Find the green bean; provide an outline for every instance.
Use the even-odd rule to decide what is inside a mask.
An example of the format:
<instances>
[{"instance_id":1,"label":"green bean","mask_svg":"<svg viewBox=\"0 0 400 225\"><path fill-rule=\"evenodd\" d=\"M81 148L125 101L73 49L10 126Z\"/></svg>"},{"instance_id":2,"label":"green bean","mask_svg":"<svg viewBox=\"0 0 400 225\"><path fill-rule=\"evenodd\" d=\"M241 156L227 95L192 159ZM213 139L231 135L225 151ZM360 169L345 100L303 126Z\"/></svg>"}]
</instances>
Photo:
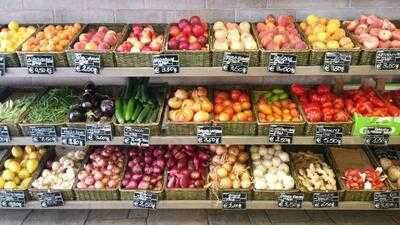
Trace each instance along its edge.
<instances>
[{"instance_id":1,"label":"green bean","mask_svg":"<svg viewBox=\"0 0 400 225\"><path fill-rule=\"evenodd\" d=\"M20 116L23 112L25 112L28 107L32 102L35 99L36 95L32 93L31 93L18 98L19 99L9 99L6 101L2 103L0 103L0 122L7 123L17 123Z\"/></svg>"}]
</instances>

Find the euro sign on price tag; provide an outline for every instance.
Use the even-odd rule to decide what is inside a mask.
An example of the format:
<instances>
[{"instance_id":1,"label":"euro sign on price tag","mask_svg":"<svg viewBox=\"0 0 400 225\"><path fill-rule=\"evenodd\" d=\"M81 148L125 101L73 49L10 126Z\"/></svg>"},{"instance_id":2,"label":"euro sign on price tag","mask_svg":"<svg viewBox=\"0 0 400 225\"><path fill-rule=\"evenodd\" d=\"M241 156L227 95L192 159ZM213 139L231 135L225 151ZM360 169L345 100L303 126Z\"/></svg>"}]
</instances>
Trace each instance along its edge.
<instances>
[{"instance_id":1,"label":"euro sign on price tag","mask_svg":"<svg viewBox=\"0 0 400 225\"><path fill-rule=\"evenodd\" d=\"M74 66L76 72L87 73L96 74L100 74L101 66L101 56L96 54L75 53Z\"/></svg>"},{"instance_id":2,"label":"euro sign on price tag","mask_svg":"<svg viewBox=\"0 0 400 225\"><path fill-rule=\"evenodd\" d=\"M249 65L250 57L249 55L238 54L229 52L225 52L224 55L222 63L222 69L223 71L232 72L236 73L247 74Z\"/></svg>"},{"instance_id":3,"label":"euro sign on price tag","mask_svg":"<svg viewBox=\"0 0 400 225\"><path fill-rule=\"evenodd\" d=\"M304 199L304 194L298 193L280 193L280 194L277 199L277 204L279 208L301 208L303 207Z\"/></svg>"},{"instance_id":4,"label":"euro sign on price tag","mask_svg":"<svg viewBox=\"0 0 400 225\"><path fill-rule=\"evenodd\" d=\"M348 73L350 67L351 59L351 55L347 53L337 52L327 52L325 55L323 67L326 72L341 73Z\"/></svg>"},{"instance_id":5,"label":"euro sign on price tag","mask_svg":"<svg viewBox=\"0 0 400 225\"><path fill-rule=\"evenodd\" d=\"M21 208L25 207L26 201L25 193L22 191L4 191L0 192L0 203L1 207L8 208Z\"/></svg>"},{"instance_id":6,"label":"euro sign on price tag","mask_svg":"<svg viewBox=\"0 0 400 225\"><path fill-rule=\"evenodd\" d=\"M54 207L63 206L64 204L64 200L62 194L59 192L42 192L38 193L39 200L42 208Z\"/></svg>"},{"instance_id":7,"label":"euro sign on price tag","mask_svg":"<svg viewBox=\"0 0 400 225\"><path fill-rule=\"evenodd\" d=\"M124 144L132 145L135 146L139 146L148 147L150 142L150 129L148 128L127 127L124 127L124 141L123 139Z\"/></svg>"},{"instance_id":8,"label":"euro sign on price tag","mask_svg":"<svg viewBox=\"0 0 400 225\"><path fill-rule=\"evenodd\" d=\"M313 196L312 203L314 208L329 208L338 207L339 199L339 193L337 192L317 192L319 193L314 193Z\"/></svg>"},{"instance_id":9,"label":"euro sign on price tag","mask_svg":"<svg viewBox=\"0 0 400 225\"><path fill-rule=\"evenodd\" d=\"M222 142L222 134L223 132L222 127L218 126L197 126L197 143L200 144L221 144Z\"/></svg>"},{"instance_id":10,"label":"euro sign on price tag","mask_svg":"<svg viewBox=\"0 0 400 225\"><path fill-rule=\"evenodd\" d=\"M315 141L316 144L335 145L341 145L343 141L342 139L343 137L343 128L339 126L316 126Z\"/></svg>"},{"instance_id":11,"label":"euro sign on price tag","mask_svg":"<svg viewBox=\"0 0 400 225\"><path fill-rule=\"evenodd\" d=\"M154 55L153 58L153 69L155 74L172 73L179 73L180 69L180 66L179 55L175 54L161 54L159 55Z\"/></svg>"},{"instance_id":12,"label":"euro sign on price tag","mask_svg":"<svg viewBox=\"0 0 400 225\"><path fill-rule=\"evenodd\" d=\"M111 141L112 139L112 132L111 125L109 124L104 124L96 123L94 124L86 124L86 132L87 140L90 141L97 141L104 142Z\"/></svg>"},{"instance_id":13,"label":"euro sign on price tag","mask_svg":"<svg viewBox=\"0 0 400 225\"><path fill-rule=\"evenodd\" d=\"M377 70L399 70L400 68L400 51L398 50L378 50L376 53L375 66Z\"/></svg>"},{"instance_id":14,"label":"euro sign on price tag","mask_svg":"<svg viewBox=\"0 0 400 225\"><path fill-rule=\"evenodd\" d=\"M30 127L29 128L29 132L33 143L56 143L57 141L57 137L56 128L53 126L32 126Z\"/></svg>"},{"instance_id":15,"label":"euro sign on price tag","mask_svg":"<svg viewBox=\"0 0 400 225\"><path fill-rule=\"evenodd\" d=\"M158 204L158 194L154 193L146 192L135 192L133 198L133 203L134 207L149 209L156 209Z\"/></svg>"},{"instance_id":16,"label":"euro sign on price tag","mask_svg":"<svg viewBox=\"0 0 400 225\"><path fill-rule=\"evenodd\" d=\"M234 192L228 192L226 193L222 193L222 208L226 210L242 210L246 209L247 195L246 193Z\"/></svg>"},{"instance_id":17,"label":"euro sign on price tag","mask_svg":"<svg viewBox=\"0 0 400 225\"><path fill-rule=\"evenodd\" d=\"M54 74L55 68L54 63L54 59L52 55L27 55L26 58L26 63L29 75L30 74Z\"/></svg>"},{"instance_id":18,"label":"euro sign on price tag","mask_svg":"<svg viewBox=\"0 0 400 225\"><path fill-rule=\"evenodd\" d=\"M296 70L297 60L297 55L278 53L271 53L270 56L269 60L269 64L267 66L267 70L270 72L283 73L294 74Z\"/></svg>"},{"instance_id":19,"label":"euro sign on price tag","mask_svg":"<svg viewBox=\"0 0 400 225\"><path fill-rule=\"evenodd\" d=\"M79 147L82 147L86 145L86 129L82 128L62 127L61 130L61 140L63 145L67 145Z\"/></svg>"},{"instance_id":20,"label":"euro sign on price tag","mask_svg":"<svg viewBox=\"0 0 400 225\"><path fill-rule=\"evenodd\" d=\"M365 130L364 140L364 144L369 145L388 145L390 136L392 129L388 127L367 127Z\"/></svg>"},{"instance_id":21,"label":"euro sign on price tag","mask_svg":"<svg viewBox=\"0 0 400 225\"><path fill-rule=\"evenodd\" d=\"M293 140L293 135L294 137L295 130L294 126L285 126L271 125L269 129L269 135L268 140L270 143L285 144L291 144Z\"/></svg>"},{"instance_id":22,"label":"euro sign on price tag","mask_svg":"<svg viewBox=\"0 0 400 225\"><path fill-rule=\"evenodd\" d=\"M0 143L6 143L10 142L10 136L9 131L7 125L4 125L0 126Z\"/></svg>"}]
</instances>

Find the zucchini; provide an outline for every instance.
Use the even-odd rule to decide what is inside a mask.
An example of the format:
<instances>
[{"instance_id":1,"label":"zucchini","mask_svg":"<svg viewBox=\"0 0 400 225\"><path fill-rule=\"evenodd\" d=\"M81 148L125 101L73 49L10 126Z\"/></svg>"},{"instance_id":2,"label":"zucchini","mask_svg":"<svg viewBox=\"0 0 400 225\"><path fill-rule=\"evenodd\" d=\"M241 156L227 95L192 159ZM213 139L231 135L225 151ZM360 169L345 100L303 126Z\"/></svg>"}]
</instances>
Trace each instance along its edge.
<instances>
[{"instance_id":1,"label":"zucchini","mask_svg":"<svg viewBox=\"0 0 400 225\"><path fill-rule=\"evenodd\" d=\"M134 122L135 122L141 112L143 108L142 104L138 103L136 108L135 109L133 114L131 118L131 121Z\"/></svg>"},{"instance_id":2,"label":"zucchini","mask_svg":"<svg viewBox=\"0 0 400 225\"><path fill-rule=\"evenodd\" d=\"M124 122L123 109L122 102L120 97L117 97L115 101L115 115L117 120L119 124L123 124L125 121Z\"/></svg>"},{"instance_id":3,"label":"zucchini","mask_svg":"<svg viewBox=\"0 0 400 225\"><path fill-rule=\"evenodd\" d=\"M148 124L149 123L152 123L156 121L157 119L160 107L156 106L152 109L151 113L149 113L149 115L146 120Z\"/></svg>"},{"instance_id":4,"label":"zucchini","mask_svg":"<svg viewBox=\"0 0 400 225\"><path fill-rule=\"evenodd\" d=\"M134 109L135 103L135 99L132 97L131 97L128 102L127 106L124 112L124 118L127 122L132 117Z\"/></svg>"},{"instance_id":5,"label":"zucchini","mask_svg":"<svg viewBox=\"0 0 400 225\"><path fill-rule=\"evenodd\" d=\"M145 119L149 113L152 107L152 105L148 104L146 105L145 105L143 110L140 113L138 117L135 122L138 123L143 123L141 122L145 121Z\"/></svg>"}]
</instances>

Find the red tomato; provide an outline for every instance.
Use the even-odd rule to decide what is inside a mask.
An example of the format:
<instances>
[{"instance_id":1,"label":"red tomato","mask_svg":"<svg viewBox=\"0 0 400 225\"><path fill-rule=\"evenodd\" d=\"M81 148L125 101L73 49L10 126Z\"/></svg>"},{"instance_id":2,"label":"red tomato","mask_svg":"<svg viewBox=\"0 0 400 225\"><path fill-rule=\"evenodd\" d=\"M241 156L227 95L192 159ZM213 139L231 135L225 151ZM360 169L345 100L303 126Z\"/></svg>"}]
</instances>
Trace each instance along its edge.
<instances>
[{"instance_id":1,"label":"red tomato","mask_svg":"<svg viewBox=\"0 0 400 225\"><path fill-rule=\"evenodd\" d=\"M320 102L321 100L321 95L320 95L316 93L310 93L310 100L313 102Z\"/></svg>"},{"instance_id":2,"label":"red tomato","mask_svg":"<svg viewBox=\"0 0 400 225\"><path fill-rule=\"evenodd\" d=\"M304 87L300 84L294 83L296 84L292 84L290 88L291 88L291 92L298 96L303 95L305 92Z\"/></svg>"},{"instance_id":3,"label":"red tomato","mask_svg":"<svg viewBox=\"0 0 400 225\"><path fill-rule=\"evenodd\" d=\"M337 98L333 101L335 102L333 103L335 108L337 109L341 109L344 108L344 102L342 98Z\"/></svg>"},{"instance_id":4,"label":"red tomato","mask_svg":"<svg viewBox=\"0 0 400 225\"><path fill-rule=\"evenodd\" d=\"M230 92L230 96L233 101L238 101L241 94L242 94L240 90L236 89L235 89Z\"/></svg>"},{"instance_id":5,"label":"red tomato","mask_svg":"<svg viewBox=\"0 0 400 225\"><path fill-rule=\"evenodd\" d=\"M338 122L345 122L349 120L348 115L346 112L342 111L339 112L334 115L334 120Z\"/></svg>"},{"instance_id":6,"label":"red tomato","mask_svg":"<svg viewBox=\"0 0 400 225\"><path fill-rule=\"evenodd\" d=\"M309 111L307 114L307 118L312 122L320 122L322 118L322 116L321 112L316 110L311 110L313 111Z\"/></svg>"},{"instance_id":7,"label":"red tomato","mask_svg":"<svg viewBox=\"0 0 400 225\"><path fill-rule=\"evenodd\" d=\"M328 85L324 84L320 84L319 86L318 84L317 91L319 94L327 94L331 92L331 87Z\"/></svg>"}]
</instances>

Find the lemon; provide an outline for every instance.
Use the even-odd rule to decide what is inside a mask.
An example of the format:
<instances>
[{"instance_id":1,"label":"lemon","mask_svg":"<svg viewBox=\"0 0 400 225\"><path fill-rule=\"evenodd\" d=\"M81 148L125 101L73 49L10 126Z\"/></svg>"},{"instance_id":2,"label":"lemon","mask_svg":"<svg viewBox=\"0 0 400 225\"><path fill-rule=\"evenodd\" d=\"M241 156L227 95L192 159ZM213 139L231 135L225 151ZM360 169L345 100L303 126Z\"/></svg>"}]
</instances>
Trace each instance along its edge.
<instances>
[{"instance_id":1,"label":"lemon","mask_svg":"<svg viewBox=\"0 0 400 225\"><path fill-rule=\"evenodd\" d=\"M39 153L37 152L29 152L28 155L28 159L38 159L39 157Z\"/></svg>"},{"instance_id":2,"label":"lemon","mask_svg":"<svg viewBox=\"0 0 400 225\"><path fill-rule=\"evenodd\" d=\"M28 188L32 178L27 178L23 180L22 181L19 186L19 187L23 189L27 189Z\"/></svg>"},{"instance_id":3,"label":"lemon","mask_svg":"<svg viewBox=\"0 0 400 225\"><path fill-rule=\"evenodd\" d=\"M22 148L19 146L14 146L11 151L12 156L16 158L22 158L23 154L24 153Z\"/></svg>"},{"instance_id":4,"label":"lemon","mask_svg":"<svg viewBox=\"0 0 400 225\"><path fill-rule=\"evenodd\" d=\"M4 162L4 166L7 170L9 167L10 163L14 161L13 159L8 159Z\"/></svg>"},{"instance_id":5,"label":"lemon","mask_svg":"<svg viewBox=\"0 0 400 225\"><path fill-rule=\"evenodd\" d=\"M338 25L334 23L329 23L326 27L326 32L330 34L335 33L338 29L339 31L340 25L340 24Z\"/></svg>"},{"instance_id":6,"label":"lemon","mask_svg":"<svg viewBox=\"0 0 400 225\"><path fill-rule=\"evenodd\" d=\"M8 27L10 30L17 31L19 27L19 24L15 21L10 21L10 24L9 22Z\"/></svg>"},{"instance_id":7,"label":"lemon","mask_svg":"<svg viewBox=\"0 0 400 225\"><path fill-rule=\"evenodd\" d=\"M15 161L13 161L9 163L8 168L9 170L15 173L18 173L21 169L21 167L19 163Z\"/></svg>"},{"instance_id":8,"label":"lemon","mask_svg":"<svg viewBox=\"0 0 400 225\"><path fill-rule=\"evenodd\" d=\"M29 173L33 173L38 167L38 164L39 166L38 160L34 159L29 159L31 160L27 160L26 164L26 168Z\"/></svg>"},{"instance_id":9,"label":"lemon","mask_svg":"<svg viewBox=\"0 0 400 225\"><path fill-rule=\"evenodd\" d=\"M31 176L29 175L31 175L27 169L24 168L20 170L18 174L18 177L21 179L25 179L29 177Z\"/></svg>"},{"instance_id":10,"label":"lemon","mask_svg":"<svg viewBox=\"0 0 400 225\"><path fill-rule=\"evenodd\" d=\"M9 181L4 184L4 189L14 189L18 186L12 181Z\"/></svg>"},{"instance_id":11,"label":"lemon","mask_svg":"<svg viewBox=\"0 0 400 225\"><path fill-rule=\"evenodd\" d=\"M328 21L328 25L333 25L339 27L340 27L340 21L337 19L331 19Z\"/></svg>"},{"instance_id":12,"label":"lemon","mask_svg":"<svg viewBox=\"0 0 400 225\"><path fill-rule=\"evenodd\" d=\"M340 47L338 42L336 41L328 41L326 46L328 47L326 48L335 49Z\"/></svg>"},{"instance_id":13,"label":"lemon","mask_svg":"<svg viewBox=\"0 0 400 225\"><path fill-rule=\"evenodd\" d=\"M20 178L16 176L13 181L16 185L19 185L21 181L21 179Z\"/></svg>"},{"instance_id":14,"label":"lemon","mask_svg":"<svg viewBox=\"0 0 400 225\"><path fill-rule=\"evenodd\" d=\"M4 179L0 177L0 189L3 189L5 184L5 180Z\"/></svg>"},{"instance_id":15,"label":"lemon","mask_svg":"<svg viewBox=\"0 0 400 225\"><path fill-rule=\"evenodd\" d=\"M322 33L318 33L317 36L318 41L322 42L326 42L327 38L328 40L329 34L325 32L320 32Z\"/></svg>"},{"instance_id":16,"label":"lemon","mask_svg":"<svg viewBox=\"0 0 400 225\"><path fill-rule=\"evenodd\" d=\"M2 174L2 178L6 181L10 181L14 179L15 175L15 173L7 169L5 170L4 170Z\"/></svg>"},{"instance_id":17,"label":"lemon","mask_svg":"<svg viewBox=\"0 0 400 225\"><path fill-rule=\"evenodd\" d=\"M315 49L326 49L326 45L322 42L317 41L317 42L312 43L312 47Z\"/></svg>"},{"instance_id":18,"label":"lemon","mask_svg":"<svg viewBox=\"0 0 400 225\"><path fill-rule=\"evenodd\" d=\"M315 25L319 20L318 16L312 14L308 16L307 15L306 22L310 25Z\"/></svg>"},{"instance_id":19,"label":"lemon","mask_svg":"<svg viewBox=\"0 0 400 225\"><path fill-rule=\"evenodd\" d=\"M26 145L25 148L25 152L28 153L36 151L36 150L35 146L31 145Z\"/></svg>"}]
</instances>

